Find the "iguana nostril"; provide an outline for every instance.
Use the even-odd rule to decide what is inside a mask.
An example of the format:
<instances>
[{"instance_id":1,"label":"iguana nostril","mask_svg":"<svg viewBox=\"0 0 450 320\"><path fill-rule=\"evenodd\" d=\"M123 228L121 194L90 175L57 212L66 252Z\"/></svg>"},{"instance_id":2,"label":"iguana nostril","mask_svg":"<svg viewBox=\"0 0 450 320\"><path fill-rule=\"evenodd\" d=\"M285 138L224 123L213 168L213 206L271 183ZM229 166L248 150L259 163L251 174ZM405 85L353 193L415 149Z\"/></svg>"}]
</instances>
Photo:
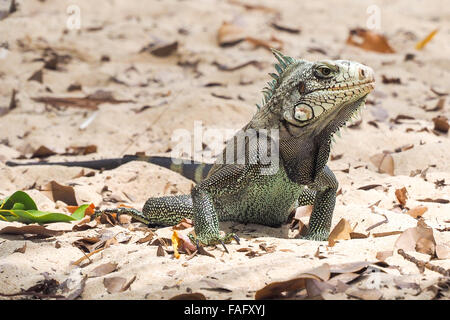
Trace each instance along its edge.
<instances>
[{"instance_id":1,"label":"iguana nostril","mask_svg":"<svg viewBox=\"0 0 450 320\"><path fill-rule=\"evenodd\" d=\"M365 70L361 68L359 70L359 79L362 80L365 78L366 74Z\"/></svg>"}]
</instances>

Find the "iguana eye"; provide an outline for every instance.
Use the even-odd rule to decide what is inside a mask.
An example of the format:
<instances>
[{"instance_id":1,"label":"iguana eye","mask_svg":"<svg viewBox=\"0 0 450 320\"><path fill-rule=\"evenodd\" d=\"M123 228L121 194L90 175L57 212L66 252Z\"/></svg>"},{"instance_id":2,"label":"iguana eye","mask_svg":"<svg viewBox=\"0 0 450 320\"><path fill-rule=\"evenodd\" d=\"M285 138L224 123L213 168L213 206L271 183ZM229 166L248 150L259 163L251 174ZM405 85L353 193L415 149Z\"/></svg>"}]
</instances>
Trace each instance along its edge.
<instances>
[{"instance_id":1,"label":"iguana eye","mask_svg":"<svg viewBox=\"0 0 450 320\"><path fill-rule=\"evenodd\" d=\"M332 73L332 69L326 66L321 66L315 69L315 73L316 77L324 79L324 78L328 78L330 77Z\"/></svg>"}]
</instances>

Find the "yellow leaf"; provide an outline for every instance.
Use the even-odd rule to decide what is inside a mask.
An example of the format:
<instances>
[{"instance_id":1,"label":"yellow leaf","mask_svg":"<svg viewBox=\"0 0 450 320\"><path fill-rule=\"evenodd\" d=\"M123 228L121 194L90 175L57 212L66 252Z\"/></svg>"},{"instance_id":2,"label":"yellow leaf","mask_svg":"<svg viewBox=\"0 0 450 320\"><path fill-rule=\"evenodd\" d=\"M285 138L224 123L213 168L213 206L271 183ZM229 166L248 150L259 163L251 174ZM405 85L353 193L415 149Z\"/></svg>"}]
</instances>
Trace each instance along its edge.
<instances>
[{"instance_id":1,"label":"yellow leaf","mask_svg":"<svg viewBox=\"0 0 450 320\"><path fill-rule=\"evenodd\" d=\"M417 43L415 48L418 50L422 50L432 39L438 31L438 29L435 29L430 33L422 40Z\"/></svg>"},{"instance_id":2,"label":"yellow leaf","mask_svg":"<svg viewBox=\"0 0 450 320\"><path fill-rule=\"evenodd\" d=\"M180 255L178 251L179 241L180 239L177 232L175 230L172 235L172 245L174 250L174 254L175 258L179 259L180 257Z\"/></svg>"}]
</instances>

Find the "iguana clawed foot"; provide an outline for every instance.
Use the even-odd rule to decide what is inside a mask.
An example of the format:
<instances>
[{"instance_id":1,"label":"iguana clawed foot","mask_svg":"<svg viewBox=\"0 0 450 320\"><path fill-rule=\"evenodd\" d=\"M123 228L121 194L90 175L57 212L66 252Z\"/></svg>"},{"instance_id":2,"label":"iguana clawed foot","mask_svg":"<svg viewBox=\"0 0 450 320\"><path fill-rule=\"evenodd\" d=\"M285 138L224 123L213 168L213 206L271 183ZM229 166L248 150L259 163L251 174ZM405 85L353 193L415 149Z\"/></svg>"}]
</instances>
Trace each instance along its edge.
<instances>
[{"instance_id":1,"label":"iguana clawed foot","mask_svg":"<svg viewBox=\"0 0 450 320\"><path fill-rule=\"evenodd\" d=\"M240 240L238 236L234 233L227 233L226 235L222 236L221 237L219 233L218 235L205 237L200 235L196 236L192 234L189 234L189 238L191 242L196 244L197 248L202 244L208 246L220 244L224 247L224 250L229 254L228 250L225 245L231 243L233 239L239 244L240 244Z\"/></svg>"}]
</instances>

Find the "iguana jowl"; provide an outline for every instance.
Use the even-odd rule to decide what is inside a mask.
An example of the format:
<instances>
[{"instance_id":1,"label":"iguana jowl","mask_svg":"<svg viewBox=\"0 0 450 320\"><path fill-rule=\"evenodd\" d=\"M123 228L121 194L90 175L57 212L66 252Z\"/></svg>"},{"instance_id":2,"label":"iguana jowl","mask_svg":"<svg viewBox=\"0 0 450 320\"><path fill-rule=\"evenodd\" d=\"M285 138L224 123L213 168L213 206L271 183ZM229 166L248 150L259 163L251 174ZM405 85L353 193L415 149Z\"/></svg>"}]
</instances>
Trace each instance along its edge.
<instances>
[{"instance_id":1,"label":"iguana jowl","mask_svg":"<svg viewBox=\"0 0 450 320\"><path fill-rule=\"evenodd\" d=\"M342 60L313 62L293 59L273 50L278 62L275 66L277 73L271 73L273 79L265 89L263 103L248 124L228 143L233 145L235 153L234 160L238 160L239 148L235 146L237 137L245 135L245 145L240 157L245 157L245 162L225 163L221 157L212 167L205 178L194 187L189 195L168 196L148 199L141 212L124 208L120 209L121 213L128 213L139 220L150 224L169 225L177 224L183 217L193 218L197 240L207 245L230 241L234 235L230 234L222 236L219 231L219 221L233 221L275 226L285 223L290 212L298 205L314 205L306 238L313 240L326 240L329 234L335 202L338 183L332 171L326 166L333 136L364 104L367 94L374 89L374 74L372 69L356 62ZM269 165L262 163L257 143L252 143L256 135L246 135L250 129L258 133L258 138L273 140L270 134L266 136L259 134L260 131L277 130L279 138L278 170L271 174L263 173L262 169Z\"/></svg>"},{"instance_id":2,"label":"iguana jowl","mask_svg":"<svg viewBox=\"0 0 450 320\"><path fill-rule=\"evenodd\" d=\"M196 239L206 245L229 242L235 235L231 233L222 236L219 231L219 221L231 221L260 224L274 227L285 223L291 211L299 205L313 205L308 232L305 238L313 240L327 240L330 230L338 185L336 178L327 165L333 135L339 131L365 103L366 96L374 89L374 74L372 69L357 62L342 60L311 62L292 58L272 50L278 62L275 66L277 73L270 73L273 79L264 90L263 103L248 124L229 141L223 155L212 166L204 164L198 165L192 164L182 167L172 164L168 158L151 157L146 160L180 172L199 183L193 187L190 195L168 196L148 199L141 211L127 208L109 209L104 211L130 214L139 221L154 225L174 225L184 217L193 219ZM263 170L271 166L263 161L260 144L261 140L277 143L277 169L269 174ZM223 163L230 153L231 144L232 163ZM244 136L244 145L239 148L237 140ZM270 132L277 132L277 140Z\"/></svg>"}]
</instances>

